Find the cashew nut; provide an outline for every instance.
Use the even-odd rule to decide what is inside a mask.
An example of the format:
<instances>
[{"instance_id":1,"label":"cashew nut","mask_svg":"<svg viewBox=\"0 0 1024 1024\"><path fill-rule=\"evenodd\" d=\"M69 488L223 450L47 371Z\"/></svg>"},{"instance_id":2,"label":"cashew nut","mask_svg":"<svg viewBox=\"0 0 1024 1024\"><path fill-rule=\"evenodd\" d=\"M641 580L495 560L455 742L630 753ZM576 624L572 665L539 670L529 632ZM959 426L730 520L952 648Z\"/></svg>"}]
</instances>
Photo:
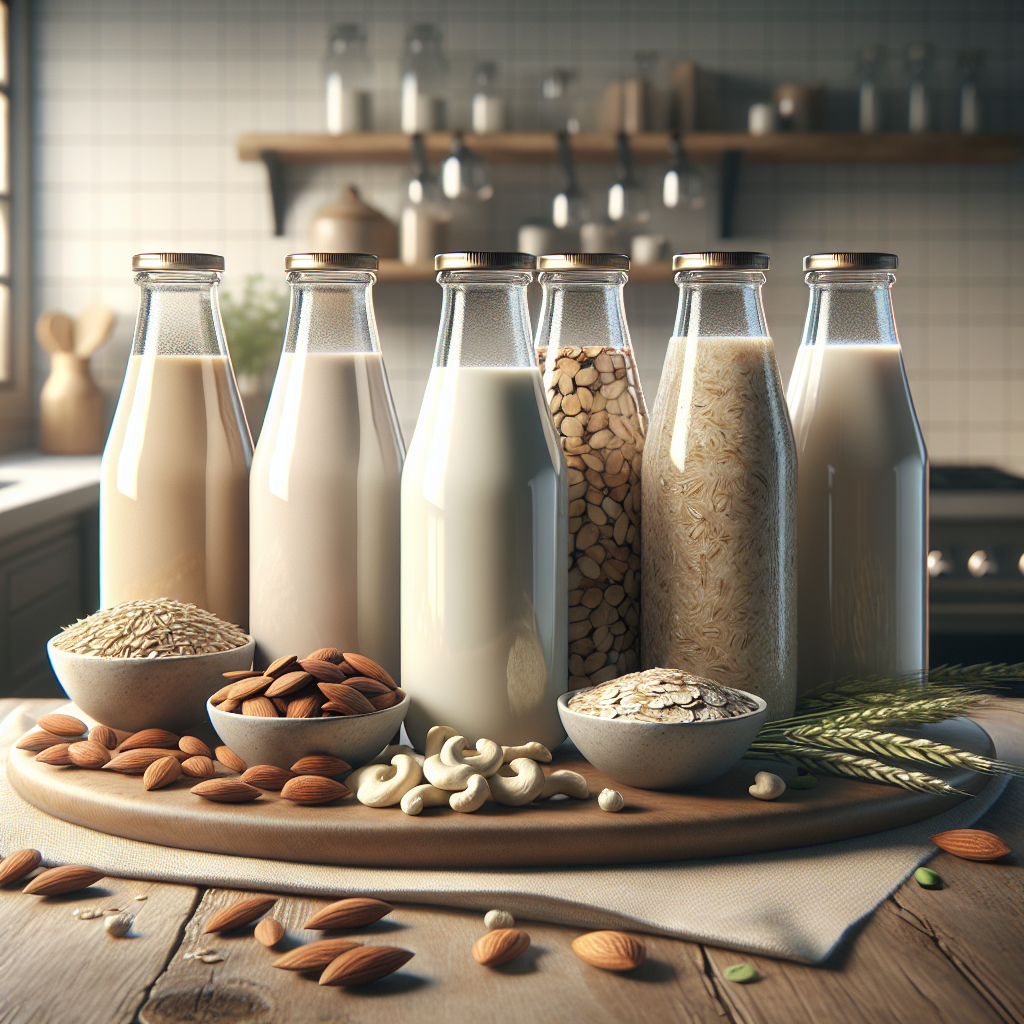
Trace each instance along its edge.
<instances>
[{"instance_id":1,"label":"cashew nut","mask_svg":"<svg viewBox=\"0 0 1024 1024\"><path fill-rule=\"evenodd\" d=\"M462 765L469 765L481 776L488 777L496 773L502 764L502 748L492 740L482 738L476 743L477 754L466 756L463 752L467 745L466 737L457 735L447 739L439 755L443 763L451 767Z\"/></svg>"},{"instance_id":2,"label":"cashew nut","mask_svg":"<svg viewBox=\"0 0 1024 1024\"><path fill-rule=\"evenodd\" d=\"M499 773L488 779L491 795L497 803L507 806L519 806L524 805L536 799L544 788L545 778L542 770L536 762L527 758L516 758L508 765L514 775L508 776Z\"/></svg>"},{"instance_id":3,"label":"cashew nut","mask_svg":"<svg viewBox=\"0 0 1024 1024\"><path fill-rule=\"evenodd\" d=\"M426 758L423 767L423 774L428 781L437 788L449 791L463 791L467 786L472 776L479 774L475 768L467 764L452 766L444 764L439 755L435 754Z\"/></svg>"},{"instance_id":4,"label":"cashew nut","mask_svg":"<svg viewBox=\"0 0 1024 1024\"><path fill-rule=\"evenodd\" d=\"M422 769L424 759L424 755L419 753L409 746L405 744L394 744L386 747L378 757L374 759L374 763L389 763L394 756L401 754L409 756L416 760Z\"/></svg>"},{"instance_id":5,"label":"cashew nut","mask_svg":"<svg viewBox=\"0 0 1024 1024\"><path fill-rule=\"evenodd\" d=\"M564 794L581 800L589 798L589 788L586 779L578 773L567 770L558 770L546 777L544 785L540 795L537 799L544 800L558 794Z\"/></svg>"},{"instance_id":6,"label":"cashew nut","mask_svg":"<svg viewBox=\"0 0 1024 1024\"><path fill-rule=\"evenodd\" d=\"M449 803L453 810L465 813L470 813L479 809L490 795L487 778L479 774L475 774L469 778L467 788L463 791L450 794Z\"/></svg>"},{"instance_id":7,"label":"cashew nut","mask_svg":"<svg viewBox=\"0 0 1024 1024\"><path fill-rule=\"evenodd\" d=\"M598 799L598 804L601 810L613 813L623 809L625 802L620 792L609 788L604 788L600 793Z\"/></svg>"},{"instance_id":8,"label":"cashew nut","mask_svg":"<svg viewBox=\"0 0 1024 1024\"><path fill-rule=\"evenodd\" d=\"M508 911L501 909L492 909L485 914L484 921L485 927L491 930L510 928L514 927L515 923L513 915Z\"/></svg>"},{"instance_id":9,"label":"cashew nut","mask_svg":"<svg viewBox=\"0 0 1024 1024\"><path fill-rule=\"evenodd\" d=\"M550 751L543 745L538 742L531 742L518 746L502 746L503 762L507 764L518 758L524 757L539 762L549 763L552 759Z\"/></svg>"},{"instance_id":10,"label":"cashew nut","mask_svg":"<svg viewBox=\"0 0 1024 1024\"><path fill-rule=\"evenodd\" d=\"M450 726L434 726L428 731L425 743L424 754L426 758L440 754L442 748L445 742L450 738L458 735L458 731Z\"/></svg>"},{"instance_id":11,"label":"cashew nut","mask_svg":"<svg viewBox=\"0 0 1024 1024\"><path fill-rule=\"evenodd\" d=\"M410 815L418 815L427 807L446 805L451 794L447 791L439 789L429 784L421 784L406 792L401 801L401 810Z\"/></svg>"},{"instance_id":12,"label":"cashew nut","mask_svg":"<svg viewBox=\"0 0 1024 1024\"><path fill-rule=\"evenodd\" d=\"M366 765L352 772L346 780L346 784L355 794L360 803L374 807L385 807L398 804L406 793L421 782L422 772L418 763L409 755L399 754L393 757L390 765L372 764Z\"/></svg>"},{"instance_id":13,"label":"cashew nut","mask_svg":"<svg viewBox=\"0 0 1024 1024\"><path fill-rule=\"evenodd\" d=\"M762 771L755 774L755 783L748 788L748 792L757 799L766 800L774 800L783 794L786 789L786 783L778 776L772 773Z\"/></svg>"}]
</instances>

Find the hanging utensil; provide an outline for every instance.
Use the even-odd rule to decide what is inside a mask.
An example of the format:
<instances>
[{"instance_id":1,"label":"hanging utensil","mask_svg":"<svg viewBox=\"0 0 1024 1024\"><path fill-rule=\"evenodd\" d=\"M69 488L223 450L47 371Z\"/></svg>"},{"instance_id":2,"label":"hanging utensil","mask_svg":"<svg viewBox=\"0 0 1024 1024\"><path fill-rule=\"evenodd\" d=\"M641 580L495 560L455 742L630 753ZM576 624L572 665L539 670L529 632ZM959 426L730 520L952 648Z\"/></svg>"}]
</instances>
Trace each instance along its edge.
<instances>
[{"instance_id":1,"label":"hanging utensil","mask_svg":"<svg viewBox=\"0 0 1024 1024\"><path fill-rule=\"evenodd\" d=\"M42 348L49 353L70 352L74 351L74 323L70 317L58 311L50 310L40 314L36 324L36 336Z\"/></svg>"},{"instance_id":2,"label":"hanging utensil","mask_svg":"<svg viewBox=\"0 0 1024 1024\"><path fill-rule=\"evenodd\" d=\"M442 164L441 175L442 190L449 199L456 199L469 202L485 202L493 196L494 190L488 179L484 161L464 144L461 133L456 133L453 140L451 152Z\"/></svg>"},{"instance_id":3,"label":"hanging utensil","mask_svg":"<svg viewBox=\"0 0 1024 1024\"><path fill-rule=\"evenodd\" d=\"M561 131L557 133L560 162L564 177L563 189L554 197L552 205L552 223L558 229L575 228L590 219L590 205L586 195L577 185L574 163L567 131Z\"/></svg>"},{"instance_id":4,"label":"hanging utensil","mask_svg":"<svg viewBox=\"0 0 1024 1024\"><path fill-rule=\"evenodd\" d=\"M101 304L96 304L87 307L79 314L73 328L73 352L81 359L87 359L106 342L114 323L114 313L107 307Z\"/></svg>"},{"instance_id":5,"label":"hanging utensil","mask_svg":"<svg viewBox=\"0 0 1024 1024\"><path fill-rule=\"evenodd\" d=\"M610 220L625 227L645 225L650 219L651 215L646 193L633 171L632 156L627 134L620 131L618 138L619 180L610 187L608 195L608 215Z\"/></svg>"},{"instance_id":6,"label":"hanging utensil","mask_svg":"<svg viewBox=\"0 0 1024 1024\"><path fill-rule=\"evenodd\" d=\"M706 204L701 177L686 153L678 134L674 134L670 140L670 166L664 178L662 195L663 203L667 208L674 208L682 203L686 207L695 210L702 209Z\"/></svg>"}]
</instances>

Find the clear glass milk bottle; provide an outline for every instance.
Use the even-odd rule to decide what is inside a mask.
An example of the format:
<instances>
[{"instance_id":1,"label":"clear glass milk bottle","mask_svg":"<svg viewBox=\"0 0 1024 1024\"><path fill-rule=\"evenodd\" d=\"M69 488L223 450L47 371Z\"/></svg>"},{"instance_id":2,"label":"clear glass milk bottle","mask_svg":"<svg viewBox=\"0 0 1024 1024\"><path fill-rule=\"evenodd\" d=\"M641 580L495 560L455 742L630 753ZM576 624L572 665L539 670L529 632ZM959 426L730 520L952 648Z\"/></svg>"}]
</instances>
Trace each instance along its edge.
<instances>
[{"instance_id":1,"label":"clear glass milk bottle","mask_svg":"<svg viewBox=\"0 0 1024 1024\"><path fill-rule=\"evenodd\" d=\"M681 669L758 695L767 702L769 719L791 715L796 698L796 456L777 365L762 306L761 290L770 261L763 253L710 252L675 256L673 263L680 292L677 317L654 407L643 462L641 629L643 665Z\"/></svg>"},{"instance_id":2,"label":"clear glass milk bottle","mask_svg":"<svg viewBox=\"0 0 1024 1024\"><path fill-rule=\"evenodd\" d=\"M526 293L535 260L524 253L450 253L435 258L443 302L435 357L402 477L402 680L412 700L405 728L420 750L431 725L451 725L473 742L484 736L507 746L535 740L554 748L564 737L555 702L567 685L566 466L544 396L543 384L533 353Z\"/></svg>"},{"instance_id":3,"label":"clear glass milk bottle","mask_svg":"<svg viewBox=\"0 0 1024 1024\"><path fill-rule=\"evenodd\" d=\"M803 263L810 292L808 315L787 395L799 459L799 689L804 690L846 677L897 676L919 673L927 667L927 577L928 459L905 373L891 303L897 256L883 253L832 253L807 256Z\"/></svg>"},{"instance_id":4,"label":"clear glass milk bottle","mask_svg":"<svg viewBox=\"0 0 1024 1024\"><path fill-rule=\"evenodd\" d=\"M639 669L640 523L640 471L647 427L647 414L630 341L622 299L630 259L619 254L565 254L538 257L542 298L536 344L549 404L567 462L569 562L568 589L569 689L594 685Z\"/></svg>"},{"instance_id":5,"label":"clear glass milk bottle","mask_svg":"<svg viewBox=\"0 0 1024 1024\"><path fill-rule=\"evenodd\" d=\"M106 607L134 599L169 598L192 603L244 628L248 621L248 473L253 449L225 342L216 292L225 261L220 256L196 253L146 253L132 258L141 295L134 340L118 405L102 459L100 498L100 550L101 604Z\"/></svg>"},{"instance_id":6,"label":"clear glass milk bottle","mask_svg":"<svg viewBox=\"0 0 1024 1024\"><path fill-rule=\"evenodd\" d=\"M372 295L378 258L366 254L316 253L289 255L284 262L292 295L284 346L264 425L254 456L250 487L250 622L259 666L289 653L302 655L325 646L361 653L380 663L398 680L400 665L399 491L404 448L378 340Z\"/></svg>"}]
</instances>

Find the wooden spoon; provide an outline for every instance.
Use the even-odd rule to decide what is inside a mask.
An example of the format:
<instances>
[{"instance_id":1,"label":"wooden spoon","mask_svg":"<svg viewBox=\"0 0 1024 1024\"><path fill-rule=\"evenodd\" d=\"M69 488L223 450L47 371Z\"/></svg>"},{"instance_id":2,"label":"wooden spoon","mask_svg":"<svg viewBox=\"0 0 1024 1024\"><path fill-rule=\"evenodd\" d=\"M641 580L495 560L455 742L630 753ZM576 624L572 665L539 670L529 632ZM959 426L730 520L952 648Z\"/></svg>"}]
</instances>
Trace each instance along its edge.
<instances>
[{"instance_id":1,"label":"wooden spoon","mask_svg":"<svg viewBox=\"0 0 1024 1024\"><path fill-rule=\"evenodd\" d=\"M41 347L49 353L70 352L74 351L74 324L70 317L58 311L49 310L42 313L39 317L36 324L36 335Z\"/></svg>"},{"instance_id":2,"label":"wooden spoon","mask_svg":"<svg viewBox=\"0 0 1024 1024\"><path fill-rule=\"evenodd\" d=\"M87 359L106 342L114 322L114 314L109 308L101 304L96 304L85 308L79 315L74 326L74 352L80 359Z\"/></svg>"}]
</instances>

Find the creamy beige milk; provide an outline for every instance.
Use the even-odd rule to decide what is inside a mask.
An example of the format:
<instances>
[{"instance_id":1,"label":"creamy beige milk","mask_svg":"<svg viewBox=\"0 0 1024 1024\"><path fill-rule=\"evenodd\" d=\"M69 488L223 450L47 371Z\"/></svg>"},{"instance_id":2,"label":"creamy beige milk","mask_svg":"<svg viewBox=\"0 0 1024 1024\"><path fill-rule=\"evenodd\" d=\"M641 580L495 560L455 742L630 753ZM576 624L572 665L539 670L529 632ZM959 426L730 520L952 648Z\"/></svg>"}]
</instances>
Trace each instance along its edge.
<instances>
[{"instance_id":1,"label":"creamy beige milk","mask_svg":"<svg viewBox=\"0 0 1024 1024\"><path fill-rule=\"evenodd\" d=\"M284 353L253 462L250 495L251 517L251 632L256 640L259 665L285 654L304 655L324 645L361 653L382 664L398 681L400 670L399 490L404 449L380 353Z\"/></svg>"},{"instance_id":2,"label":"creamy beige milk","mask_svg":"<svg viewBox=\"0 0 1024 1024\"><path fill-rule=\"evenodd\" d=\"M535 368L433 368L402 478L402 680L413 701L405 725L414 744L421 749L428 728L439 723L453 726L473 742L484 736L507 746L535 740L554 748L564 737L555 702L567 686L567 502L565 465L546 406L540 372Z\"/></svg>"},{"instance_id":3,"label":"creamy beige milk","mask_svg":"<svg viewBox=\"0 0 1024 1024\"><path fill-rule=\"evenodd\" d=\"M102 460L101 481L101 606L108 607L128 600L165 597L192 603L230 622L248 626L248 471L252 447L226 356L132 355Z\"/></svg>"},{"instance_id":4,"label":"creamy beige milk","mask_svg":"<svg viewBox=\"0 0 1024 1024\"><path fill-rule=\"evenodd\" d=\"M908 388L898 345L826 344L800 347L789 386L788 397L799 459L799 652L798 673L800 690L848 677L889 676L918 672L926 666L927 572L927 457Z\"/></svg>"}]
</instances>

